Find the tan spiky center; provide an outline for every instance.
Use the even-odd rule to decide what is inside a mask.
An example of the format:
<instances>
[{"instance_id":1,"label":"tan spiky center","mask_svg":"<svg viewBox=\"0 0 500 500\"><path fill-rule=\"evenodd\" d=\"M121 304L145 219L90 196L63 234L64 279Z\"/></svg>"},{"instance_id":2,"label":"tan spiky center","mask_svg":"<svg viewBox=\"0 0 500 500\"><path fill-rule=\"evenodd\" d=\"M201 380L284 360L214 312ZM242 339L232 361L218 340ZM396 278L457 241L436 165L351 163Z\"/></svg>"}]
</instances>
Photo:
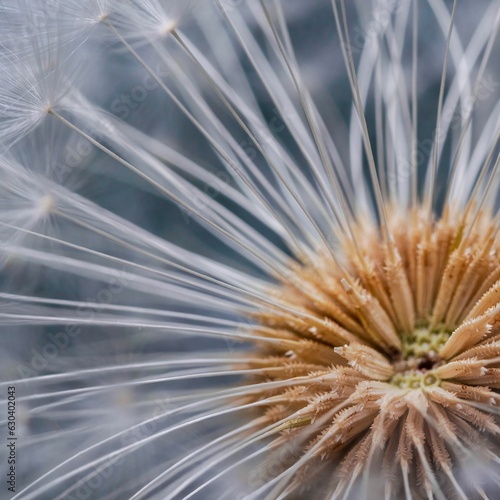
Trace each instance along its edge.
<instances>
[{"instance_id":1,"label":"tan spiky center","mask_svg":"<svg viewBox=\"0 0 500 500\"><path fill-rule=\"evenodd\" d=\"M390 229L395 245L384 245L377 227L361 220L355 231L357 243L343 242L343 271L328 254L297 266L286 281L272 293L276 307L254 314L260 325L253 329L259 349L249 368L262 370L261 382L276 382L254 397L266 410L263 422L277 433L285 433L276 441L286 443L294 435L295 462L302 464L298 470L310 475L312 463L319 470L340 460L342 465L331 470L337 476L340 490L345 487L349 471L368 463L380 449L388 475L396 467L410 471L410 464L418 464L409 475L410 484L422 482L429 488L433 481L431 470L451 469L456 447L476 447L485 431L494 435L493 443L498 443L499 427L494 413L487 410L500 402L500 265L495 225L490 215L481 213L472 225L468 217L451 214L429 226L427 215L417 209L403 218L388 207Z\"/></svg>"}]
</instances>

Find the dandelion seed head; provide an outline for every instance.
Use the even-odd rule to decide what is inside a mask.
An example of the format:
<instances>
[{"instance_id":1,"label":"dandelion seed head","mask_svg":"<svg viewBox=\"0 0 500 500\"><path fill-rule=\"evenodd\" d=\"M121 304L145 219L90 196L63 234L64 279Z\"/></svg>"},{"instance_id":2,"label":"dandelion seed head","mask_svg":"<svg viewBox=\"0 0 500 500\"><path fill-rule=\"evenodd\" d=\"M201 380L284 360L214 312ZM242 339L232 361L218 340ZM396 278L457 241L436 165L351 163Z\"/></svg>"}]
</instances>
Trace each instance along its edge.
<instances>
[{"instance_id":1,"label":"dandelion seed head","mask_svg":"<svg viewBox=\"0 0 500 500\"><path fill-rule=\"evenodd\" d=\"M296 463L303 461L299 478L290 480L288 491L301 490L303 478L315 474L337 476L339 491L346 489L353 476L361 476L364 467L370 467L377 452L383 449L384 470L397 489L402 487L391 475L394 469L408 470L408 463L419 464L421 475L408 472L413 491L423 481L430 489L433 479L428 463L445 470L452 466L453 445L446 440L438 446L435 442L444 438L438 426L453 428L463 422L465 435L475 427L492 436L483 457L496 453L499 428L490 414L498 399L498 370L489 373L488 366L498 364L497 334L486 321L499 322L499 308L490 308L498 289L498 241L490 236L495 228L491 215L483 212L466 238L460 231L465 222L461 212L449 213L432 223L432 230L427 232L422 210L416 210L403 217L388 210L394 242L384 243L377 228L363 225L357 229L361 243L358 254L348 240L343 243L344 260L351 276L351 284L339 285L344 272L329 255L301 263L273 295L283 307L255 314L261 325L255 334L275 341L259 343L261 360L249 366L265 366L263 381L291 380L281 391L274 389L257 394L256 399L265 402L267 423L275 421L282 434L276 441L298 437ZM390 441L398 440L395 453ZM427 439L426 456L421 452Z\"/></svg>"},{"instance_id":2,"label":"dandelion seed head","mask_svg":"<svg viewBox=\"0 0 500 500\"><path fill-rule=\"evenodd\" d=\"M476 14L456 1L364 2L284 2L279 0L191 2L157 0L37 2L5 0L0 21L0 327L10 335L0 350L3 380L19 389L20 453L29 458L14 498L246 498L491 498L499 479L500 318L498 88L494 68L500 12L496 2L481 2L485 8Z\"/></svg>"}]
</instances>

